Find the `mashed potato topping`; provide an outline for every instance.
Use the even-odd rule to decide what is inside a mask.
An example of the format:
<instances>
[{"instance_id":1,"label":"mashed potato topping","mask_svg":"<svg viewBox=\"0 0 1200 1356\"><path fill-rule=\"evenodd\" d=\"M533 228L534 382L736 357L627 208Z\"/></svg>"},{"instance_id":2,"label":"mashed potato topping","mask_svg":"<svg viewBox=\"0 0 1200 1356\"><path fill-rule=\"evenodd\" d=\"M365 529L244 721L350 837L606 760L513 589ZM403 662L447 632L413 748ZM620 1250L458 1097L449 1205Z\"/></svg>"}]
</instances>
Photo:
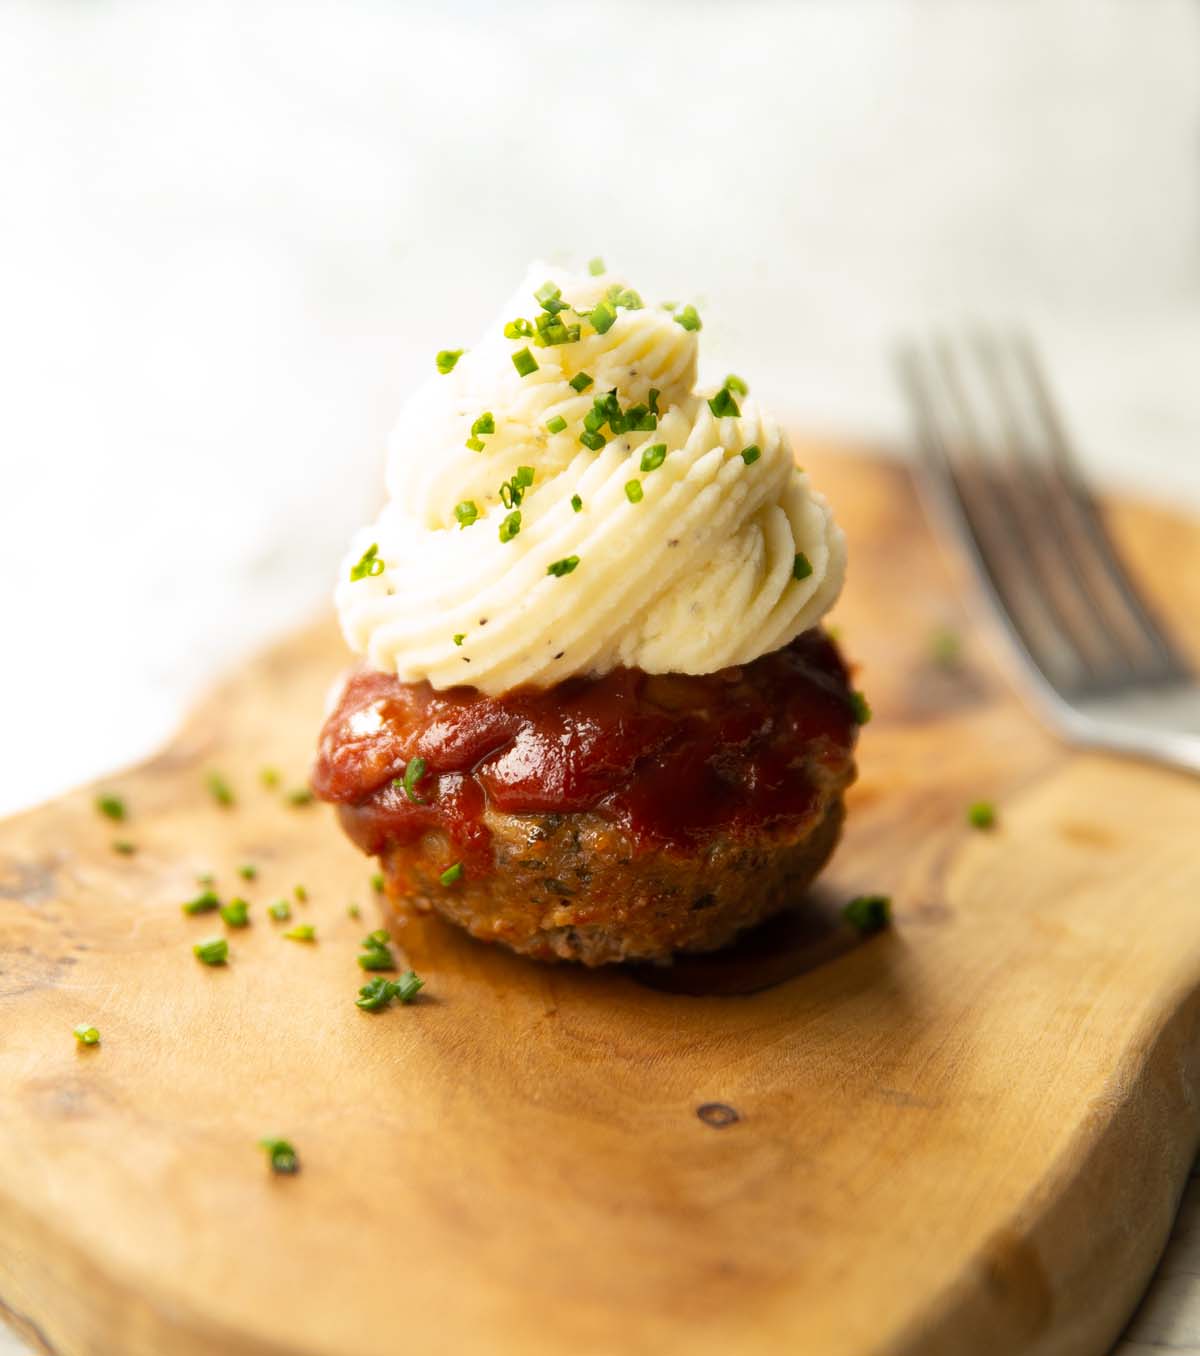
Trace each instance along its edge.
<instances>
[{"instance_id":1,"label":"mashed potato topping","mask_svg":"<svg viewBox=\"0 0 1200 1356\"><path fill-rule=\"evenodd\" d=\"M539 264L481 342L454 363L451 355L406 406L389 446L388 502L376 522L358 532L342 569L336 603L348 643L378 669L440 688L467 683L493 695L630 665L651 672L704 673L754 660L816 624L837 598L845 572L845 543L824 500L811 489L778 425L741 388L696 389L699 321L693 310L648 305L614 274L576 276Z\"/></svg>"}]
</instances>

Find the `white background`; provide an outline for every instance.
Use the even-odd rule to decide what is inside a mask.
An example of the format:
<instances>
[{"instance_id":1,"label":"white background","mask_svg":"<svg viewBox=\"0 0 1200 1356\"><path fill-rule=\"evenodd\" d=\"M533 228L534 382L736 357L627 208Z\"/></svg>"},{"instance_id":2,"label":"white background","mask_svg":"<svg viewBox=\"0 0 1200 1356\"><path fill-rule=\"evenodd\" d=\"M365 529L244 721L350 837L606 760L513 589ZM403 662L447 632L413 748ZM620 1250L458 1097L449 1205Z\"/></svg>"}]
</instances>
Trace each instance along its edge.
<instances>
[{"instance_id":1,"label":"white background","mask_svg":"<svg viewBox=\"0 0 1200 1356\"><path fill-rule=\"evenodd\" d=\"M703 300L713 372L735 369L793 421L902 450L908 431L887 370L888 341L936 320L1024 319L1041 337L1083 451L1102 480L1200 505L1200 9L1182 0L973 3L829 0L800 3L404 4L397 0L237 2L6 0L0 11L0 726L0 811L31 802L149 751L213 674L324 602L347 535L376 502L382 439L405 391L429 372L437 348L469 344L536 255L579 261L601 252L648 293Z\"/></svg>"}]
</instances>

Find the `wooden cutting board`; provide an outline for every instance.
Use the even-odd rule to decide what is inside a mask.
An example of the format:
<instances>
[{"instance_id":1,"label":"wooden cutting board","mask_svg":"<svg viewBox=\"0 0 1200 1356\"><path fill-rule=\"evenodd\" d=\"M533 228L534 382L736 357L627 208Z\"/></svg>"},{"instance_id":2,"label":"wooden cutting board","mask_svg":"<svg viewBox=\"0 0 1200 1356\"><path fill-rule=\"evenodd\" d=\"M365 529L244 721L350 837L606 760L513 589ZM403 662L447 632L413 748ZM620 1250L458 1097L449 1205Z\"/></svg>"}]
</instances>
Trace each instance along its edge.
<instances>
[{"instance_id":1,"label":"wooden cutting board","mask_svg":"<svg viewBox=\"0 0 1200 1356\"><path fill-rule=\"evenodd\" d=\"M471 942L433 919L394 928L427 987L417 1004L372 1016L355 1009L357 939L380 920L369 864L345 843L325 807L295 808L256 780L265 763L303 781L327 690L346 658L331 623L318 624L246 664L158 758L105 784L129 802L126 825L102 819L87 788L0 826L0 1297L11 1320L45 1350L79 1356L353 1356L359 1353L879 1353L1103 1353L1132 1309L1162 1246L1200 1129L1200 783L1151 766L1065 751L1026 715L968 620L901 467L804 448L801 456L833 498L851 539L852 576L836 620L874 706L843 844L802 925L782 925L732 957L655 973L543 968ZM1121 507L1115 528L1189 644L1200 638L1200 529L1165 514ZM227 969L199 966L191 943L222 928L179 911L211 869L222 892L252 899L253 925L231 936ZM857 945L821 920L862 890L894 895L896 928ZM315 945L285 941L264 906L301 883L309 894L292 919L316 924ZM303 1160L299 1176L273 1178L256 1143L264 1134L290 1137ZM965 636L960 668L933 663L929 636L946 624ZM1000 807L993 832L968 828L965 805L986 796ZM203 784L213 767L229 778L238 803L222 810ZM99 1047L78 1049L71 1028L86 1021L101 1028ZM134 840L136 856L114 854L113 838Z\"/></svg>"}]
</instances>

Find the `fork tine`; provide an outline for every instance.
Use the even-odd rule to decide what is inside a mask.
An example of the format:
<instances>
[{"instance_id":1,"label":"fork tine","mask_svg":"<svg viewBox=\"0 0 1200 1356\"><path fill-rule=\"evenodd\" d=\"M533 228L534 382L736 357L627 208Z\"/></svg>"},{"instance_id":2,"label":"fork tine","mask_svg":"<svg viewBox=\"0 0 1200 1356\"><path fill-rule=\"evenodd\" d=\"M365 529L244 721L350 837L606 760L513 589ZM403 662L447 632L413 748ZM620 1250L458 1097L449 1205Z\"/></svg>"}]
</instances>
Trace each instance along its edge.
<instances>
[{"instance_id":1,"label":"fork tine","mask_svg":"<svg viewBox=\"0 0 1200 1356\"><path fill-rule=\"evenodd\" d=\"M978 332L970 340L987 392L1002 427L1002 445L1011 474L1000 479L997 491L1007 497L1039 576L1037 586L1046 594L1062 627L1069 632L1088 669L1088 688L1099 691L1137 675L1136 655L1121 638L1123 615L1114 615L1106 590L1097 589L1087 547L1063 501L1061 485L1042 454L1042 442L1032 437L1026 426L1025 407L1013 391L1003 343L993 334Z\"/></svg>"},{"instance_id":2,"label":"fork tine","mask_svg":"<svg viewBox=\"0 0 1200 1356\"><path fill-rule=\"evenodd\" d=\"M1068 600L1046 582L1054 577L1040 549L1041 535L1030 522L1038 515L1038 505L1025 499L1023 483L1006 473L997 453L1003 447L985 431L952 344L944 336L935 342L945 389L957 417L961 436L946 448L961 489L966 492L971 515L989 570L1003 581L1003 605L1018 619L1026 617L1026 638L1031 655L1059 691L1079 692L1089 684L1095 670L1095 657L1081 641L1080 628L1072 624Z\"/></svg>"},{"instance_id":3,"label":"fork tine","mask_svg":"<svg viewBox=\"0 0 1200 1356\"><path fill-rule=\"evenodd\" d=\"M1123 565L1094 500L1086 488L1031 338L1022 332L1013 341L1015 356L1026 382L1050 452L1054 492L1064 518L1077 544L1091 563L1095 579L1100 580L1110 602L1106 614L1125 631L1142 653L1129 661L1137 666L1141 676L1171 681L1188 677L1190 669Z\"/></svg>"},{"instance_id":4,"label":"fork tine","mask_svg":"<svg viewBox=\"0 0 1200 1356\"><path fill-rule=\"evenodd\" d=\"M979 473L981 463L976 455L965 461L951 450L965 440L955 436L955 420L947 418L947 408L963 411L966 402L947 399L947 387L932 361L923 359L915 343L898 347L895 357L898 374L912 409L928 485L936 496L941 514L971 561L993 611L1031 673L1059 694L1079 686L1083 665L1071 646L1065 643L1036 588L1032 585L1021 553L1012 551L1007 525L997 517L996 502ZM965 431L971 433L969 408Z\"/></svg>"}]
</instances>

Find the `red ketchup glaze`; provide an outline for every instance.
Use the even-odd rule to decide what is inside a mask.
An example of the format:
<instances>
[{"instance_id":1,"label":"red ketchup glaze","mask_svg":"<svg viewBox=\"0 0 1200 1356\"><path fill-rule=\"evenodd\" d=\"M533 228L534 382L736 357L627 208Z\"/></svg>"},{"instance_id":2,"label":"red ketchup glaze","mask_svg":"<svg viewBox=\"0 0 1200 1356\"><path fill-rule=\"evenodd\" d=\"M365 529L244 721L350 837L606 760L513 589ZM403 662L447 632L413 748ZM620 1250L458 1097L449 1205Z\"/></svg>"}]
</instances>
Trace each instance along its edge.
<instances>
[{"instance_id":1,"label":"red ketchup glaze","mask_svg":"<svg viewBox=\"0 0 1200 1356\"><path fill-rule=\"evenodd\" d=\"M649 675L637 669L617 669L597 679L572 679L551 689L520 689L494 699L468 686L436 691L427 683L406 684L384 673L361 669L350 678L321 735L313 785L321 798L339 804L349 835L370 855L433 830L447 835L476 870L490 864L489 832L481 817L488 805L511 815L594 811L622 826L636 847L666 846L684 850L715 831L756 832L795 825L816 809L822 768L838 773L853 750L856 734L847 673L837 649L824 632L812 629L784 648L746 665L703 676ZM426 771L415 787L417 804L396 781L413 758L425 759Z\"/></svg>"}]
</instances>

